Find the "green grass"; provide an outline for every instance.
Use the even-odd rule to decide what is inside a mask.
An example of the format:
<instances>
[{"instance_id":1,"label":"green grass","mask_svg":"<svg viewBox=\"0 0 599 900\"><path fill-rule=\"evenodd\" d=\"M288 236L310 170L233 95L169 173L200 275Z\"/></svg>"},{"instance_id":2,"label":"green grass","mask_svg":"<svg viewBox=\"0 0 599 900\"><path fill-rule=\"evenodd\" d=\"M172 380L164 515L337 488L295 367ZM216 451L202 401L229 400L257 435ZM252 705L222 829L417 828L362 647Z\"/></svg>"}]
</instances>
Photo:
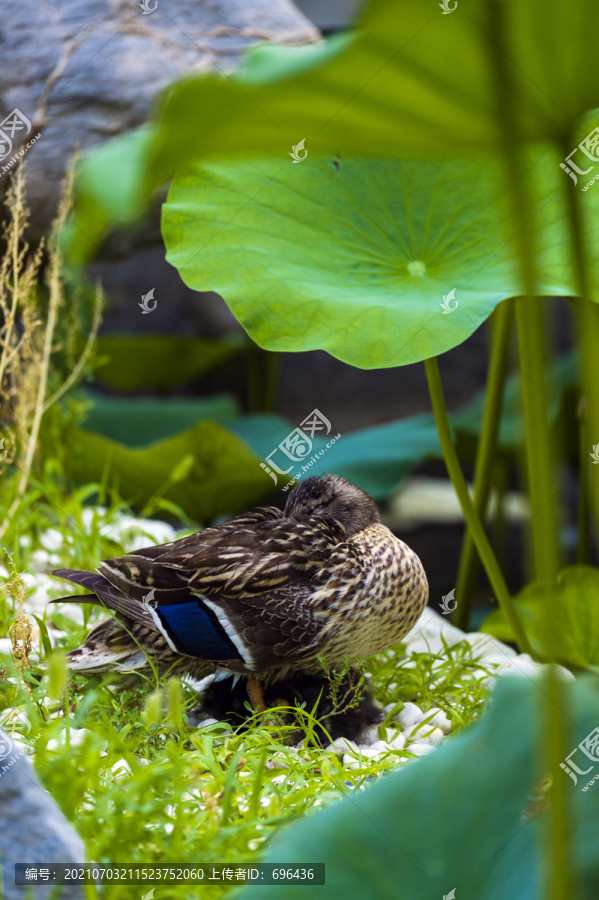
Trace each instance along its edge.
<instances>
[{"instance_id":1,"label":"green grass","mask_svg":"<svg viewBox=\"0 0 599 900\"><path fill-rule=\"evenodd\" d=\"M81 677L68 678L62 652L79 644L88 627L63 616L57 607L48 607L34 640L32 657L48 658L46 627L59 626L48 668L40 683L27 669L23 678L9 656L0 656L9 678L3 686L0 709L19 707L33 725L24 737L41 780L85 841L89 860L100 863L238 863L259 860L265 844L277 829L358 789L411 757L408 751L394 751L375 761L360 757L360 768L352 769L335 754L317 746L312 737L313 718L309 709L300 713L306 744L298 750L289 745L291 728L275 715L255 716L246 731L219 724L196 729L188 726L187 714L197 703L197 695L190 686L173 679L160 683L140 679L135 688L121 689L109 678L88 680ZM401 644L366 662L366 672L374 695L383 705L392 704L380 735L408 699L426 709L436 706L444 709L457 731L483 710L488 693L474 675L480 669L475 649L465 641L436 653L418 653L406 658ZM44 528L55 527L65 535L65 546L57 552L65 566L93 568L100 557L123 552L123 547L101 535L100 526L115 519L114 508L98 515L86 535L81 516L85 490L61 500L62 513L36 509L35 518ZM39 528L24 516L26 542L18 550L18 570L27 573L29 558L39 544ZM160 886L160 898L197 896L194 887ZM131 887L112 885L104 889L107 900L131 897ZM13 599L4 596L4 632L17 613ZM231 886L204 886L203 897L219 896ZM87 610L86 616L99 619L102 613ZM65 592L57 580L55 597Z\"/></svg>"}]
</instances>

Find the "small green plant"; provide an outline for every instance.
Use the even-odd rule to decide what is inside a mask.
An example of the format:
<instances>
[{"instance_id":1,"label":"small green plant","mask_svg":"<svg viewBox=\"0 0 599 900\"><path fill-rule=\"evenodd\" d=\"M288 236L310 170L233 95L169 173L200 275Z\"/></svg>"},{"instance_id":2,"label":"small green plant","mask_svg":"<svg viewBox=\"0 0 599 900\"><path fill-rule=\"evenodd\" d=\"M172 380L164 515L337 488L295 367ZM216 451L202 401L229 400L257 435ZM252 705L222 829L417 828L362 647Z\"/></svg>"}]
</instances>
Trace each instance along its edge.
<instances>
[{"instance_id":1,"label":"small green plant","mask_svg":"<svg viewBox=\"0 0 599 900\"><path fill-rule=\"evenodd\" d=\"M357 707L364 696L365 681L363 663L359 660L355 660L353 668L346 657L344 657L343 666L339 671L331 668L323 656L319 655L318 659L321 665L325 679L328 684L328 698L331 703L332 709L328 716L339 715Z\"/></svg>"}]
</instances>

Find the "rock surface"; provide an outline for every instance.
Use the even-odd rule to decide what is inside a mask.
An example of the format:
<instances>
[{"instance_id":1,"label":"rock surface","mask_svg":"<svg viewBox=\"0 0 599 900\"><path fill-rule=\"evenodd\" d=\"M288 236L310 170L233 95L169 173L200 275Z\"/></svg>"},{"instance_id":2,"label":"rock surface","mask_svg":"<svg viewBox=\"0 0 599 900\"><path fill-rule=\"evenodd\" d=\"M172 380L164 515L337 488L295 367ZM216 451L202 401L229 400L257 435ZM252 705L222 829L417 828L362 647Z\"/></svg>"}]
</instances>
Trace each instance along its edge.
<instances>
[{"instance_id":1,"label":"rock surface","mask_svg":"<svg viewBox=\"0 0 599 900\"><path fill-rule=\"evenodd\" d=\"M14 863L34 862L39 863L59 862L70 863L84 863L83 843L50 796L41 786L27 758L24 744L0 730L0 862L2 870L2 895L5 900L24 900L26 890L30 892L27 896L36 900L51 897L52 886L38 884L25 887L14 885ZM64 900L83 900L84 892L81 886L70 885L63 887L60 897Z\"/></svg>"},{"instance_id":2,"label":"rock surface","mask_svg":"<svg viewBox=\"0 0 599 900\"><path fill-rule=\"evenodd\" d=\"M33 238L44 234L54 214L62 175L77 145L84 149L145 123L157 94L169 83L186 72L232 71L245 48L266 41L297 44L318 40L319 32L289 0L194 0L145 0L145 6L154 11L145 14L136 0L63 0L58 4L42 4L35 0L24 0L4 7L0 33L3 65L0 71L0 122L17 108L32 125L28 135L23 127L13 135L14 148L0 164L0 172L18 149L40 131L42 136L26 153ZM9 178L0 177L0 190L4 191Z\"/></svg>"}]
</instances>

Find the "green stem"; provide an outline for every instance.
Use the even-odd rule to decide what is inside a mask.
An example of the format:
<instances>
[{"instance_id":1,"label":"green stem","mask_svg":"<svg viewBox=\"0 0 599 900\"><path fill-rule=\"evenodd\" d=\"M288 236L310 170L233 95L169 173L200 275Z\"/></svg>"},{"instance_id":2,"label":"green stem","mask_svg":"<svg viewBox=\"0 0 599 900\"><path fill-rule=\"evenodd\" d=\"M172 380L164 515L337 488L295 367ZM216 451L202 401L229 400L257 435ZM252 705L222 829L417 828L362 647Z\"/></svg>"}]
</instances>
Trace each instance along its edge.
<instances>
[{"instance_id":1,"label":"green stem","mask_svg":"<svg viewBox=\"0 0 599 900\"><path fill-rule=\"evenodd\" d=\"M579 897L574 878L571 874L571 861L573 857L571 830L568 825L570 818L570 804L565 791L569 786L559 764L566 756L569 748L562 710L566 708L568 702L563 685L552 665L547 667L545 682L545 725L544 732L547 743L547 757L552 778L551 798L549 808L549 814L544 824L547 831L545 863L544 880L545 884L543 896L550 900L575 900Z\"/></svg>"},{"instance_id":2,"label":"green stem","mask_svg":"<svg viewBox=\"0 0 599 900\"><path fill-rule=\"evenodd\" d=\"M252 344L246 350L247 395L247 405L249 413L255 413L261 411L261 404L262 400L261 393L261 381L259 349L256 345Z\"/></svg>"},{"instance_id":3,"label":"green stem","mask_svg":"<svg viewBox=\"0 0 599 900\"><path fill-rule=\"evenodd\" d=\"M493 474L493 466L496 454L503 407L504 387L508 369L509 351L514 319L514 301L510 298L498 306L493 317L493 347L490 360L481 433L476 453L474 487L474 506L478 518L484 523L491 489ZM453 617L455 626L463 629L467 628L478 570L478 558L471 533L467 528L464 535L456 587L457 606Z\"/></svg>"},{"instance_id":4,"label":"green stem","mask_svg":"<svg viewBox=\"0 0 599 900\"><path fill-rule=\"evenodd\" d=\"M522 377L529 490L533 515L532 523L535 569L538 577L549 578L556 573L559 565L556 515L553 489L551 444L547 417L543 359L543 334L540 301L536 297L535 247L528 180L524 175L521 148L520 121L516 113L517 91L514 83L507 21L508 7L503 0L487 0L488 47L491 76L494 84L496 117L499 128L499 144L503 158L517 240L520 276L524 297L518 301L517 320ZM551 674L549 678L545 735L556 796L548 811L548 836L544 848L546 879L543 894L549 900L570 900L576 893L571 858L567 852L571 809L566 798L564 780L558 778L560 754L565 742L565 727L558 687ZM545 618L547 629L554 629L558 620L555 600L550 597Z\"/></svg>"},{"instance_id":5,"label":"green stem","mask_svg":"<svg viewBox=\"0 0 599 900\"><path fill-rule=\"evenodd\" d=\"M463 475L452 437L437 360L433 357L424 361L427 382L441 447L447 469L477 551L498 601L522 651L533 655L532 649L526 636L515 609L510 595L480 519L478 516Z\"/></svg>"},{"instance_id":6,"label":"green stem","mask_svg":"<svg viewBox=\"0 0 599 900\"><path fill-rule=\"evenodd\" d=\"M547 414L547 400L543 346L543 316L545 303L540 297L530 297L519 298L516 313L522 381L523 408L525 424L527 469L530 499L534 568L535 578L556 579L559 569L559 550L557 532L557 520L553 479L552 443Z\"/></svg>"},{"instance_id":7,"label":"green stem","mask_svg":"<svg viewBox=\"0 0 599 900\"><path fill-rule=\"evenodd\" d=\"M279 372L280 368L279 364L280 358L278 353L265 351L264 355L265 382L264 389L264 411L273 411L276 405L279 382Z\"/></svg>"},{"instance_id":8,"label":"green stem","mask_svg":"<svg viewBox=\"0 0 599 900\"><path fill-rule=\"evenodd\" d=\"M501 566L503 560L502 569L505 569L508 558L507 551L507 528L506 499L510 467L508 459L504 456L499 456L496 461L494 469L494 485L497 500L494 518L492 524L493 544Z\"/></svg>"},{"instance_id":9,"label":"green stem","mask_svg":"<svg viewBox=\"0 0 599 900\"><path fill-rule=\"evenodd\" d=\"M492 76L494 80L496 113L512 216L517 236L519 271L523 294L517 305L517 323L522 375L523 402L526 434L526 449L528 481L532 514L531 524L535 573L537 578L549 578L556 575L559 567L557 525L552 474L552 447L547 416L547 397L543 359L543 334L542 301L536 298L535 246L528 180L525 176L519 137L519 126L514 107L515 90L509 63L508 44L503 0L487 0L489 33L493 36L488 45Z\"/></svg>"},{"instance_id":10,"label":"green stem","mask_svg":"<svg viewBox=\"0 0 599 900\"><path fill-rule=\"evenodd\" d=\"M577 543L576 564L589 564L591 556L590 510L589 499L590 482L589 475L590 464L589 457L589 449L590 443L585 404L581 399L578 410L579 428L579 454L580 470L579 481Z\"/></svg>"},{"instance_id":11,"label":"green stem","mask_svg":"<svg viewBox=\"0 0 599 900\"><path fill-rule=\"evenodd\" d=\"M263 350L257 345L253 344L248 347L246 355L247 365L248 412L266 412L274 410L276 402L279 379L279 354Z\"/></svg>"},{"instance_id":12,"label":"green stem","mask_svg":"<svg viewBox=\"0 0 599 900\"><path fill-rule=\"evenodd\" d=\"M577 292L581 299L577 304L577 318L582 360L582 377L583 389L586 400L586 413L587 433L590 439L587 452L591 451L593 445L599 442L599 380L597 376L597 361L599 357L599 304L593 302L594 288L588 254L584 238L584 225L580 203L580 193L571 179L567 178L567 198L569 211L571 246L575 264L575 272ZM596 526L599 528L599 478L596 474L590 481L591 502ZM571 145L569 140L562 147Z\"/></svg>"}]
</instances>

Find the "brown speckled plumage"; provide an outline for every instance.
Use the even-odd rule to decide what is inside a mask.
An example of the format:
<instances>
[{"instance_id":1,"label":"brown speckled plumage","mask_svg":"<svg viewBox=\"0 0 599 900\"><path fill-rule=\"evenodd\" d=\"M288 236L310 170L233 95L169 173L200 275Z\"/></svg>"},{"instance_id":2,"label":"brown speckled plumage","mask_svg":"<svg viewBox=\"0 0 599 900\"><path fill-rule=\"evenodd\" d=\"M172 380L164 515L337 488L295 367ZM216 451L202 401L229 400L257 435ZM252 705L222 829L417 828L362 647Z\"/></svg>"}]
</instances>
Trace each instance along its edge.
<instances>
[{"instance_id":1,"label":"brown speckled plumage","mask_svg":"<svg viewBox=\"0 0 599 900\"><path fill-rule=\"evenodd\" d=\"M428 587L423 567L415 553L380 523L376 504L367 494L337 476L310 477L290 493L284 512L272 507L248 513L170 544L141 549L121 558L106 560L94 574L61 569L54 573L89 589L92 595L65 599L104 604L115 616L93 628L82 646L69 655L72 667L87 674L108 671L150 671L148 656L161 672L172 670L199 678L216 671L251 676L266 684L280 681L295 673L321 673L318 657L322 653L330 666L379 652L399 641L417 621L427 601ZM224 655L207 656L198 649L190 653L185 625L173 619L175 609L204 617Z\"/></svg>"}]
</instances>

